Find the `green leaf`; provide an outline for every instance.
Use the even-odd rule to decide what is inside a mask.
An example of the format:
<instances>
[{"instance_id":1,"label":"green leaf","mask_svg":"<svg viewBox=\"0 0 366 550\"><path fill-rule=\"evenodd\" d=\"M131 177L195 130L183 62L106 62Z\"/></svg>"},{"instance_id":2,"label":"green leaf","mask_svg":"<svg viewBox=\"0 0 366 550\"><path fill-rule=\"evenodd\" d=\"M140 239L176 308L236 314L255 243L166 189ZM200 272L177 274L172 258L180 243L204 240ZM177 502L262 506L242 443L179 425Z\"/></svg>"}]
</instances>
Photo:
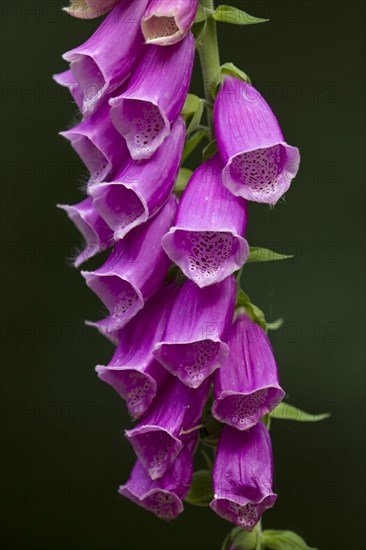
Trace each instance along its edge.
<instances>
[{"instance_id":1,"label":"green leaf","mask_svg":"<svg viewBox=\"0 0 366 550\"><path fill-rule=\"evenodd\" d=\"M291 405L281 402L270 414L271 417L276 419L289 420L304 422L315 422L323 420L330 417L329 413L318 414L316 415L305 412Z\"/></svg>"},{"instance_id":2,"label":"green leaf","mask_svg":"<svg viewBox=\"0 0 366 550\"><path fill-rule=\"evenodd\" d=\"M177 178L174 187L174 193L180 195L184 190L189 180L193 173L192 170L182 167L179 170Z\"/></svg>"},{"instance_id":3,"label":"green leaf","mask_svg":"<svg viewBox=\"0 0 366 550\"><path fill-rule=\"evenodd\" d=\"M288 259L293 257L293 255L286 255L278 253L269 249L258 247L250 247L250 253L246 263L257 262L263 262L283 260Z\"/></svg>"},{"instance_id":4,"label":"green leaf","mask_svg":"<svg viewBox=\"0 0 366 550\"><path fill-rule=\"evenodd\" d=\"M209 505L213 498L212 481L212 473L208 470L201 470L194 472L192 483L189 491L185 499L185 501L193 505L198 506L209 506Z\"/></svg>"},{"instance_id":5,"label":"green leaf","mask_svg":"<svg viewBox=\"0 0 366 550\"><path fill-rule=\"evenodd\" d=\"M220 5L215 10L211 17L217 21L227 23L239 25L244 25L262 23L269 20L255 17L237 8L230 6L224 5Z\"/></svg>"},{"instance_id":6,"label":"green leaf","mask_svg":"<svg viewBox=\"0 0 366 550\"><path fill-rule=\"evenodd\" d=\"M186 123L188 122L187 129L187 134L191 133L196 129L200 122L202 117L204 105L202 99L197 96L193 94L188 94L185 103L181 112L182 117L185 119Z\"/></svg>"},{"instance_id":7,"label":"green leaf","mask_svg":"<svg viewBox=\"0 0 366 550\"><path fill-rule=\"evenodd\" d=\"M274 550L316 550L315 548L309 547L303 539L292 531L264 530L262 533L261 541L263 545L269 549Z\"/></svg>"},{"instance_id":8,"label":"green leaf","mask_svg":"<svg viewBox=\"0 0 366 550\"><path fill-rule=\"evenodd\" d=\"M204 130L200 130L192 134L186 139L182 156L182 164L195 149L206 135L206 133Z\"/></svg>"},{"instance_id":9,"label":"green leaf","mask_svg":"<svg viewBox=\"0 0 366 550\"><path fill-rule=\"evenodd\" d=\"M205 161L211 158L217 151L217 145L216 140L213 140L203 149L202 154L202 160Z\"/></svg>"}]
</instances>

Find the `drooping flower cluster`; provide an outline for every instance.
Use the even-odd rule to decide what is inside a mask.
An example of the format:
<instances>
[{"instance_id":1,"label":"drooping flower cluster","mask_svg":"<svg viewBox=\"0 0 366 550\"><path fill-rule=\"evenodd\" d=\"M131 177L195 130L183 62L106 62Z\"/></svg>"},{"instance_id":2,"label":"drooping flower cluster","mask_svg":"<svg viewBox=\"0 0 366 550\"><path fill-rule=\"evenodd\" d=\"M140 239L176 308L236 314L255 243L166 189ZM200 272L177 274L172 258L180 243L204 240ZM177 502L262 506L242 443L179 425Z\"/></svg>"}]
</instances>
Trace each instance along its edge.
<instances>
[{"instance_id":1,"label":"drooping flower cluster","mask_svg":"<svg viewBox=\"0 0 366 550\"><path fill-rule=\"evenodd\" d=\"M68 12L77 17L90 18L112 10L89 40L63 55L71 67L54 78L59 84L68 87L82 115L79 124L63 133L90 172L85 199L75 205L61 205L83 236L87 245L74 261L76 267L103 250L112 248L105 263L96 270L81 272L89 288L100 298L109 313L101 320L89 323L117 345L110 364L97 366L97 375L123 398L136 425L125 433L138 458L130 478L120 489L120 493L160 517L170 519L180 514L192 480L194 455L203 414L213 386L212 416L223 425L213 470L214 497L210 507L222 517L250 531L276 499L272 489L272 452L268 431L261 419L278 405L284 397L271 347L264 330L254 323L245 311L235 312L237 289L236 275L250 255L245 235L247 220L247 200L275 204L291 184L299 166L299 150L286 144L270 107L251 85L233 76L225 76L214 105L214 126L218 151L195 170L179 200L173 193L187 131L181 113L187 96L194 61L195 41L190 31L197 9L197 0L147 0L84 2L72 2Z\"/></svg>"}]
</instances>

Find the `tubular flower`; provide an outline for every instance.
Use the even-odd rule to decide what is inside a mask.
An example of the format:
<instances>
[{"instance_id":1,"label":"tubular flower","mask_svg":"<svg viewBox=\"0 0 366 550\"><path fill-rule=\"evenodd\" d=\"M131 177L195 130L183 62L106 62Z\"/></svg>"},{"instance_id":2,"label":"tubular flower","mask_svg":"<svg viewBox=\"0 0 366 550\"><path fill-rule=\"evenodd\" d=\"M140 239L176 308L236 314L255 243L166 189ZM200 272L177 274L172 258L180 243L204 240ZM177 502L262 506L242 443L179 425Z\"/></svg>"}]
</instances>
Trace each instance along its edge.
<instances>
[{"instance_id":1,"label":"tubular flower","mask_svg":"<svg viewBox=\"0 0 366 550\"><path fill-rule=\"evenodd\" d=\"M145 224L134 229L122 240L118 242L106 262L94 272L82 272L87 284L97 295L109 310L109 316L98 322L88 322L89 325L94 326L103 334L113 338L113 333L125 326L130 319L143 307L146 300L151 297L161 284L169 268L169 260L162 248L160 242L162 236L170 226L174 217L176 208L176 200L172 197L160 212L153 218Z\"/></svg>"},{"instance_id":2,"label":"tubular flower","mask_svg":"<svg viewBox=\"0 0 366 550\"><path fill-rule=\"evenodd\" d=\"M145 306L118 334L118 345L111 361L108 366L97 366L96 370L100 379L111 385L126 402L129 413L133 419L139 418L148 408L165 379L169 376L167 371L153 358L152 353L154 345L162 336L171 306L177 292L177 287L171 284L163 284L153 297L149 300Z\"/></svg>"},{"instance_id":3,"label":"tubular flower","mask_svg":"<svg viewBox=\"0 0 366 550\"><path fill-rule=\"evenodd\" d=\"M156 154L150 160L138 161L128 158L120 170L115 173L111 182L106 182L90 187L90 193L94 199L93 203L95 208L114 231L115 240L120 239L133 228L146 221L155 214L168 199L172 191L178 171L185 138L185 124L180 116L173 125L170 134Z\"/></svg>"},{"instance_id":4,"label":"tubular flower","mask_svg":"<svg viewBox=\"0 0 366 550\"><path fill-rule=\"evenodd\" d=\"M275 408L284 397L285 393L279 385L277 369L271 346L267 336L260 326L253 323L247 315L239 315L236 320L230 333L228 343L230 351L226 361L215 374L214 385L214 401L211 413L220 421L230 425L240 430L245 430L252 427L266 414Z\"/></svg>"},{"instance_id":5,"label":"tubular flower","mask_svg":"<svg viewBox=\"0 0 366 550\"><path fill-rule=\"evenodd\" d=\"M261 421L248 431L242 432L226 425L221 433L216 455L213 474L214 499L210 502L210 507L223 518L247 530L251 531L260 519L265 510L272 507L277 497L272 491L273 465L271 441L268 431Z\"/></svg>"},{"instance_id":6,"label":"tubular flower","mask_svg":"<svg viewBox=\"0 0 366 550\"><path fill-rule=\"evenodd\" d=\"M193 434L185 444L172 466L161 478L154 480L151 479L141 462L137 460L128 481L119 488L119 493L138 505L153 513L158 517L162 519L169 520L176 518L183 510L183 500L189 489L192 480L193 472L193 455L197 444L198 434Z\"/></svg>"},{"instance_id":7,"label":"tubular flower","mask_svg":"<svg viewBox=\"0 0 366 550\"><path fill-rule=\"evenodd\" d=\"M70 6L63 8L68 14L74 17L84 19L93 19L98 17L110 11L119 0L70 0Z\"/></svg>"},{"instance_id":8,"label":"tubular flower","mask_svg":"<svg viewBox=\"0 0 366 550\"><path fill-rule=\"evenodd\" d=\"M241 196L248 200L271 204L275 204L288 189L299 168L300 157L298 149L289 145L285 142L279 125L271 109L262 96L250 85L232 76L226 76L215 102L214 113L214 120L215 130L219 151L225 165L223 172L223 182L234 195Z\"/></svg>"},{"instance_id":9,"label":"tubular flower","mask_svg":"<svg viewBox=\"0 0 366 550\"><path fill-rule=\"evenodd\" d=\"M83 101L83 95L79 85L76 81L70 69L63 72L53 75L53 80L58 84L67 88L80 111L82 109Z\"/></svg>"},{"instance_id":10,"label":"tubular flower","mask_svg":"<svg viewBox=\"0 0 366 550\"><path fill-rule=\"evenodd\" d=\"M109 111L108 104L106 103L94 113L69 130L59 133L64 137L70 141L72 146L79 156L87 168L90 174L90 178L88 184L88 188L95 184L106 180L113 170L126 160L128 156L128 151L124 140L115 129L109 116Z\"/></svg>"},{"instance_id":11,"label":"tubular flower","mask_svg":"<svg viewBox=\"0 0 366 550\"><path fill-rule=\"evenodd\" d=\"M127 438L133 447L138 458L152 479L157 479L162 477L172 465L182 449L184 442L192 435L183 433L195 428L201 418L210 387L210 381L206 380L198 389L192 389L183 384L175 377L169 376L149 408L136 427L125 432Z\"/></svg>"},{"instance_id":12,"label":"tubular flower","mask_svg":"<svg viewBox=\"0 0 366 550\"><path fill-rule=\"evenodd\" d=\"M173 44L180 41L189 31L194 21L197 9L198 0L150 0L146 10L142 19L142 30L146 43L164 46Z\"/></svg>"},{"instance_id":13,"label":"tubular flower","mask_svg":"<svg viewBox=\"0 0 366 550\"><path fill-rule=\"evenodd\" d=\"M236 292L235 278L231 276L216 285L202 289L190 281L186 281L180 291L172 308L163 339L155 347L154 356L166 369L188 386L196 388L218 368L222 365L228 354L228 347L225 341L232 321Z\"/></svg>"},{"instance_id":14,"label":"tubular flower","mask_svg":"<svg viewBox=\"0 0 366 550\"><path fill-rule=\"evenodd\" d=\"M58 205L58 207L64 210L75 225L82 235L86 244L84 249L79 253L74 262L74 266L78 267L87 260L111 246L113 242L113 234L110 229L96 211L92 203L92 199L89 197L78 204L72 205Z\"/></svg>"},{"instance_id":15,"label":"tubular flower","mask_svg":"<svg viewBox=\"0 0 366 550\"><path fill-rule=\"evenodd\" d=\"M247 220L246 200L233 196L223 185L221 180L222 164L220 159L217 155L200 166L193 174L182 196L174 225L164 237L162 243L167 254L182 270L184 274L196 283L201 288L221 281L234 272L242 267L249 254L249 246L243 236L245 232Z\"/></svg>"},{"instance_id":16,"label":"tubular flower","mask_svg":"<svg viewBox=\"0 0 366 550\"><path fill-rule=\"evenodd\" d=\"M133 0L130 2L122 1L118 3L92 36L83 44L65 53L62 57L70 63L70 68L75 79L80 86L83 96L83 105L82 112L86 114L92 112L102 98L120 86L130 75L135 63L142 52L143 46L143 38L140 27L140 21L147 4L147 0Z\"/></svg>"},{"instance_id":17,"label":"tubular flower","mask_svg":"<svg viewBox=\"0 0 366 550\"><path fill-rule=\"evenodd\" d=\"M193 66L195 47L195 42L191 33L179 43L169 47L149 46L140 61L131 79L125 92L118 96L110 99L111 111L111 116L116 128L125 138L132 158L138 160L150 158L169 134L171 125L182 110L187 94Z\"/></svg>"}]
</instances>

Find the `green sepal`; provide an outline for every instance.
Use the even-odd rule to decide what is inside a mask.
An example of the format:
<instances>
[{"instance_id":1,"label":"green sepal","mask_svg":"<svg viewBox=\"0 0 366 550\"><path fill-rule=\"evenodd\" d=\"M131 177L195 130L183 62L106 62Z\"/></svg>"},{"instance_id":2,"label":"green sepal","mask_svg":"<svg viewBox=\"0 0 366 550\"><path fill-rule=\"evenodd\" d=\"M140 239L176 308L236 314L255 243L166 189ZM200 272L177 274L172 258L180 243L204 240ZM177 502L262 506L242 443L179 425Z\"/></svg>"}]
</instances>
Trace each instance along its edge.
<instances>
[{"instance_id":1,"label":"green sepal","mask_svg":"<svg viewBox=\"0 0 366 550\"><path fill-rule=\"evenodd\" d=\"M241 289L240 290L237 296L236 307L237 309L244 308L246 312L253 321L263 328L265 331L267 328L265 317L263 311L258 308L258 307L251 303L249 296Z\"/></svg>"},{"instance_id":2,"label":"green sepal","mask_svg":"<svg viewBox=\"0 0 366 550\"><path fill-rule=\"evenodd\" d=\"M182 164L186 160L199 144L202 140L202 139L206 137L206 131L204 130L200 130L198 131L193 133L186 139L183 151L182 158Z\"/></svg>"},{"instance_id":3,"label":"green sepal","mask_svg":"<svg viewBox=\"0 0 366 550\"><path fill-rule=\"evenodd\" d=\"M251 84L251 80L249 76L243 71L230 62L224 63L226 64L221 65L220 69L221 75L225 75L225 74L233 76L250 84Z\"/></svg>"},{"instance_id":4,"label":"green sepal","mask_svg":"<svg viewBox=\"0 0 366 550\"><path fill-rule=\"evenodd\" d=\"M229 534L224 541L221 550L229 550L233 549L238 550L255 550L257 546L258 538L258 527L257 525L251 533L239 527L235 527Z\"/></svg>"},{"instance_id":5,"label":"green sepal","mask_svg":"<svg viewBox=\"0 0 366 550\"><path fill-rule=\"evenodd\" d=\"M174 187L173 192L177 195L181 195L186 187L187 184L189 180L193 173L192 170L182 167L179 170L177 178Z\"/></svg>"},{"instance_id":6,"label":"green sepal","mask_svg":"<svg viewBox=\"0 0 366 550\"><path fill-rule=\"evenodd\" d=\"M223 81L225 75L229 75L233 76L250 84L251 84L250 77L243 71L230 62L228 62L220 66L219 70L215 74L213 80L210 86L210 93L215 99L219 89L219 88Z\"/></svg>"},{"instance_id":7,"label":"green sepal","mask_svg":"<svg viewBox=\"0 0 366 550\"><path fill-rule=\"evenodd\" d=\"M202 443L210 447L216 447L218 443L219 437L223 428L223 424L217 420L209 413L204 419L203 424L204 422L204 434L201 438Z\"/></svg>"},{"instance_id":8,"label":"green sepal","mask_svg":"<svg viewBox=\"0 0 366 550\"><path fill-rule=\"evenodd\" d=\"M198 6L194 23L196 24L204 21L212 15L213 15L214 11L214 10L208 8L204 5L205 4L200 2Z\"/></svg>"},{"instance_id":9,"label":"green sepal","mask_svg":"<svg viewBox=\"0 0 366 550\"><path fill-rule=\"evenodd\" d=\"M270 20L256 17L251 15L244 11L234 7L226 5L220 5L215 9L214 13L210 16L217 21L232 24L241 25L256 24L266 22Z\"/></svg>"},{"instance_id":10,"label":"green sepal","mask_svg":"<svg viewBox=\"0 0 366 550\"><path fill-rule=\"evenodd\" d=\"M330 413L315 414L311 414L303 411L293 406L286 403L282 402L276 408L271 411L270 416L275 419L288 420L303 422L316 422L321 421L330 417Z\"/></svg>"},{"instance_id":11,"label":"green sepal","mask_svg":"<svg viewBox=\"0 0 366 550\"><path fill-rule=\"evenodd\" d=\"M272 322L266 323L266 327L267 331L270 330L277 330L283 325L284 321L283 317L278 319Z\"/></svg>"},{"instance_id":12,"label":"green sepal","mask_svg":"<svg viewBox=\"0 0 366 550\"><path fill-rule=\"evenodd\" d=\"M263 530L261 537L262 545L271 550L318 550L315 548L309 547L303 539L295 533L291 531L269 530Z\"/></svg>"},{"instance_id":13,"label":"green sepal","mask_svg":"<svg viewBox=\"0 0 366 550\"><path fill-rule=\"evenodd\" d=\"M204 162L212 157L217 151L217 145L216 140L213 140L203 149L202 154L202 158L203 162Z\"/></svg>"},{"instance_id":14,"label":"green sepal","mask_svg":"<svg viewBox=\"0 0 366 550\"><path fill-rule=\"evenodd\" d=\"M293 257L293 255L286 255L278 253L269 249L258 247L254 247L250 246L250 253L246 263L257 262L265 262L283 260L288 259Z\"/></svg>"},{"instance_id":15,"label":"green sepal","mask_svg":"<svg viewBox=\"0 0 366 550\"><path fill-rule=\"evenodd\" d=\"M237 295L236 306L236 310L244 309L251 319L253 321L258 324L261 328L267 332L270 330L276 330L282 326L284 319L280 318L272 322L267 322L264 313L261 309L251 302L249 297L240 287ZM238 279L238 283L240 284L240 279Z\"/></svg>"},{"instance_id":16,"label":"green sepal","mask_svg":"<svg viewBox=\"0 0 366 550\"><path fill-rule=\"evenodd\" d=\"M204 37L206 30L207 22L205 18L204 20L203 20L199 22L195 22L193 26L192 27L192 32L196 41L196 48L198 48L202 46L203 37Z\"/></svg>"},{"instance_id":17,"label":"green sepal","mask_svg":"<svg viewBox=\"0 0 366 550\"><path fill-rule=\"evenodd\" d=\"M266 413L261 419L261 420L268 430L270 430L271 421L271 417L270 414Z\"/></svg>"},{"instance_id":18,"label":"green sepal","mask_svg":"<svg viewBox=\"0 0 366 550\"><path fill-rule=\"evenodd\" d=\"M209 471L212 471L213 469L213 462L205 450L202 450L200 451L205 461L207 467Z\"/></svg>"},{"instance_id":19,"label":"green sepal","mask_svg":"<svg viewBox=\"0 0 366 550\"><path fill-rule=\"evenodd\" d=\"M204 105L203 100L197 96L193 94L188 94L185 103L181 112L181 114L185 121L187 125L187 134L192 133L197 127L200 123L202 117Z\"/></svg>"},{"instance_id":20,"label":"green sepal","mask_svg":"<svg viewBox=\"0 0 366 550\"><path fill-rule=\"evenodd\" d=\"M209 506L209 505L213 498L212 481L212 475L211 471L207 470L199 470L194 472L191 486L187 495L184 500L189 503L196 506Z\"/></svg>"}]
</instances>

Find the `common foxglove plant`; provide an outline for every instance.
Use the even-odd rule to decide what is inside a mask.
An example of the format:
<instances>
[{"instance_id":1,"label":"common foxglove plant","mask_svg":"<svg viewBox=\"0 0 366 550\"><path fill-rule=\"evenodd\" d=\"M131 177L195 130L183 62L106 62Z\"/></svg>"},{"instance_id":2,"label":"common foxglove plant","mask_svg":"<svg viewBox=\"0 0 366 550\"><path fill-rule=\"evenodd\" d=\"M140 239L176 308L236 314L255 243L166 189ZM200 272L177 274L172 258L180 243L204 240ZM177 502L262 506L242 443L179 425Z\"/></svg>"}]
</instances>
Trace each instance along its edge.
<instances>
[{"instance_id":1,"label":"common foxglove plant","mask_svg":"<svg viewBox=\"0 0 366 550\"><path fill-rule=\"evenodd\" d=\"M240 288L242 270L262 255L266 260L286 258L269 250L250 247L245 237L251 201L274 205L288 190L299 168L300 156L297 148L287 144L272 109L243 72L231 63L220 64L216 24L222 22L246 25L265 22L231 6L214 6L213 0L74 0L64 10L75 18L90 19L109 13L91 37L62 56L70 66L53 77L57 83L68 89L81 115L78 124L60 134L69 140L90 174L83 200L74 205L61 205L86 241L83 249L76 255L75 268L110 247L106 261L97 269L81 272L87 283L109 311L101 321L89 322L117 346L109 363L95 367L100 379L111 386L123 400L134 424L124 432L137 457L129 479L118 489L121 495L167 521L181 514L185 503L210 506L215 513L235 525L223 543L222 550L259 550L279 548L273 534L279 531L261 530L263 512L274 505L272 444L269 431L272 418L283 418L286 405L271 344L266 333L280 323L266 323L264 315ZM196 50L201 61L205 98L188 93ZM205 451L206 470L193 471L193 460L199 444L213 448L212 460ZM202 162L193 172L184 165L190 154L206 139ZM310 549L295 533L283 531L280 538L287 548Z\"/></svg>"}]
</instances>

